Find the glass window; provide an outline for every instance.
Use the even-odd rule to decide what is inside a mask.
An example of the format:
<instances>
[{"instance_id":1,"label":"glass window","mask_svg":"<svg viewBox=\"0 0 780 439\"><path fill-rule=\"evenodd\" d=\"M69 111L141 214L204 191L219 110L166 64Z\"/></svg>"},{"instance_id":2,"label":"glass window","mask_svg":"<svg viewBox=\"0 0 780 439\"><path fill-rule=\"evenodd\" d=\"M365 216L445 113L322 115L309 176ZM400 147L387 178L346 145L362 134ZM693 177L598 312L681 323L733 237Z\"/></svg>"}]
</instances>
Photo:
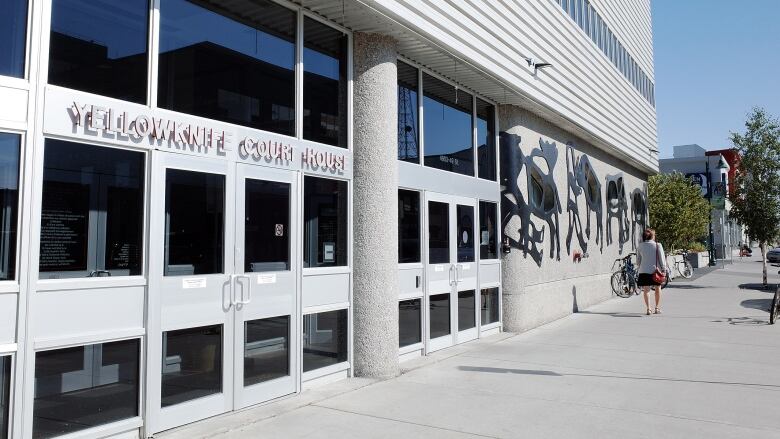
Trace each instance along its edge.
<instances>
[{"instance_id":1,"label":"glass window","mask_svg":"<svg viewBox=\"0 0 780 439\"><path fill-rule=\"evenodd\" d=\"M237 2L193 2L182 0L163 0L160 11L160 57L158 99L160 107L291 136L295 135L295 54L296 12L269 1Z\"/></svg>"},{"instance_id":2,"label":"glass window","mask_svg":"<svg viewBox=\"0 0 780 439\"><path fill-rule=\"evenodd\" d=\"M480 225L480 259L484 260L489 259L498 259L498 253L497 224L497 204L492 202L480 201L479 205Z\"/></svg>"},{"instance_id":3,"label":"glass window","mask_svg":"<svg viewBox=\"0 0 780 439\"><path fill-rule=\"evenodd\" d=\"M399 301L399 347L403 347L413 345L422 342L421 325L421 305L422 299L416 299Z\"/></svg>"},{"instance_id":4,"label":"glass window","mask_svg":"<svg viewBox=\"0 0 780 439\"><path fill-rule=\"evenodd\" d=\"M290 184L286 183L249 179L245 179L245 236L244 243L245 253L244 272L277 271L285 271L290 269Z\"/></svg>"},{"instance_id":5,"label":"glass window","mask_svg":"<svg viewBox=\"0 0 780 439\"><path fill-rule=\"evenodd\" d=\"M347 344L348 340L347 309L304 315L303 322L303 371L306 372L347 361Z\"/></svg>"},{"instance_id":6,"label":"glass window","mask_svg":"<svg viewBox=\"0 0 780 439\"><path fill-rule=\"evenodd\" d=\"M10 384L12 379L11 370L11 355L6 356L0 356L0 439L7 439L10 426Z\"/></svg>"},{"instance_id":7,"label":"glass window","mask_svg":"<svg viewBox=\"0 0 780 439\"><path fill-rule=\"evenodd\" d=\"M450 293L444 293L446 294L431 295L429 299L430 338L433 339L451 334L450 319Z\"/></svg>"},{"instance_id":8,"label":"glass window","mask_svg":"<svg viewBox=\"0 0 780 439\"><path fill-rule=\"evenodd\" d=\"M187 401L222 392L222 325L210 326L163 332L162 352L161 407L167 407Z\"/></svg>"},{"instance_id":9,"label":"glass window","mask_svg":"<svg viewBox=\"0 0 780 439\"><path fill-rule=\"evenodd\" d=\"M173 169L168 169L166 174L165 209L165 259L164 276L209 274L223 272L224 240L224 212L225 176L213 174Z\"/></svg>"},{"instance_id":10,"label":"glass window","mask_svg":"<svg viewBox=\"0 0 780 439\"><path fill-rule=\"evenodd\" d=\"M421 262L420 215L420 193L415 191L405 190L399 190L398 216L399 238L399 263L410 263Z\"/></svg>"},{"instance_id":11,"label":"glass window","mask_svg":"<svg viewBox=\"0 0 780 439\"><path fill-rule=\"evenodd\" d=\"M472 176L474 175L472 103L473 98L470 94L457 90L455 86L437 79L427 74L423 74L424 110L424 139L425 161L426 166Z\"/></svg>"},{"instance_id":12,"label":"glass window","mask_svg":"<svg viewBox=\"0 0 780 439\"><path fill-rule=\"evenodd\" d=\"M35 356L35 374L33 416L33 438L47 438L62 435L121 420L139 416L139 405L140 375L139 362L140 340L129 340L37 352Z\"/></svg>"},{"instance_id":13,"label":"glass window","mask_svg":"<svg viewBox=\"0 0 780 439\"><path fill-rule=\"evenodd\" d=\"M464 291L458 292L458 330L462 331L476 327L476 305L475 290Z\"/></svg>"},{"instance_id":14,"label":"glass window","mask_svg":"<svg viewBox=\"0 0 780 439\"><path fill-rule=\"evenodd\" d=\"M20 78L24 76L26 52L27 8L28 0L6 0L2 2L2 8L3 12L0 16L0 75L16 77Z\"/></svg>"},{"instance_id":15,"label":"glass window","mask_svg":"<svg viewBox=\"0 0 780 439\"><path fill-rule=\"evenodd\" d=\"M0 280L15 280L18 209L19 162L21 137L16 134L0 133Z\"/></svg>"},{"instance_id":16,"label":"glass window","mask_svg":"<svg viewBox=\"0 0 780 439\"><path fill-rule=\"evenodd\" d=\"M497 179L496 166L496 147L495 138L496 134L495 125L495 107L489 103L477 98L476 102L477 114L477 132L478 174L479 178L495 181Z\"/></svg>"},{"instance_id":17,"label":"glass window","mask_svg":"<svg viewBox=\"0 0 780 439\"><path fill-rule=\"evenodd\" d=\"M147 0L126 0L119 2L108 0L52 0L48 83L110 97L144 104L147 100L147 45L149 4Z\"/></svg>"},{"instance_id":18,"label":"glass window","mask_svg":"<svg viewBox=\"0 0 780 439\"><path fill-rule=\"evenodd\" d=\"M45 139L39 267L41 279L103 276L140 275L142 270L144 205L145 153L77 143L52 139Z\"/></svg>"},{"instance_id":19,"label":"glass window","mask_svg":"<svg viewBox=\"0 0 780 439\"><path fill-rule=\"evenodd\" d=\"M418 91L419 80L417 69L404 63L399 61L397 64L398 84L398 159L404 161L415 163L419 163L419 146Z\"/></svg>"},{"instance_id":20,"label":"glass window","mask_svg":"<svg viewBox=\"0 0 780 439\"><path fill-rule=\"evenodd\" d=\"M343 266L347 265L348 247L347 227L348 215L348 185L346 181L337 180L306 176L304 182L304 267L314 267Z\"/></svg>"},{"instance_id":21,"label":"glass window","mask_svg":"<svg viewBox=\"0 0 780 439\"><path fill-rule=\"evenodd\" d=\"M475 262L474 228L475 226L474 211L474 207L471 206L457 205L456 211L457 215L457 258L458 262Z\"/></svg>"},{"instance_id":22,"label":"glass window","mask_svg":"<svg viewBox=\"0 0 780 439\"><path fill-rule=\"evenodd\" d=\"M304 73L303 96L304 105L303 124L303 135L304 139L347 148L347 35L312 18L304 17L304 44L303 57Z\"/></svg>"},{"instance_id":23,"label":"glass window","mask_svg":"<svg viewBox=\"0 0 780 439\"><path fill-rule=\"evenodd\" d=\"M428 211L429 217L429 264L441 264L450 262L449 233L449 205L445 203L429 201L429 207Z\"/></svg>"},{"instance_id":24,"label":"glass window","mask_svg":"<svg viewBox=\"0 0 780 439\"><path fill-rule=\"evenodd\" d=\"M485 325L497 322L499 321L499 287L493 287L491 288L481 288L481 324Z\"/></svg>"},{"instance_id":25,"label":"glass window","mask_svg":"<svg viewBox=\"0 0 780 439\"><path fill-rule=\"evenodd\" d=\"M245 322L244 365L244 386L248 386L290 375L290 315L249 321Z\"/></svg>"}]
</instances>

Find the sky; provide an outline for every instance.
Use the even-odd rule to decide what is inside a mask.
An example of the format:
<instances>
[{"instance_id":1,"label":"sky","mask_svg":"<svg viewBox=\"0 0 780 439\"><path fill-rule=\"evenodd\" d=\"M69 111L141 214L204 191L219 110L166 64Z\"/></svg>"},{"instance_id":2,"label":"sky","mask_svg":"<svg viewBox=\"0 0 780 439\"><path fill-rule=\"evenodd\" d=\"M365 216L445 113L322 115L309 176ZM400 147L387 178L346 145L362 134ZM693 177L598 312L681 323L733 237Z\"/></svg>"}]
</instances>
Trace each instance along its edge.
<instances>
[{"instance_id":1,"label":"sky","mask_svg":"<svg viewBox=\"0 0 780 439\"><path fill-rule=\"evenodd\" d=\"M730 148L729 131L743 131L747 113L755 106L760 106L780 119L780 0L652 0L656 101L659 148L661 158L671 157L673 145L697 143L706 149Z\"/></svg>"}]
</instances>

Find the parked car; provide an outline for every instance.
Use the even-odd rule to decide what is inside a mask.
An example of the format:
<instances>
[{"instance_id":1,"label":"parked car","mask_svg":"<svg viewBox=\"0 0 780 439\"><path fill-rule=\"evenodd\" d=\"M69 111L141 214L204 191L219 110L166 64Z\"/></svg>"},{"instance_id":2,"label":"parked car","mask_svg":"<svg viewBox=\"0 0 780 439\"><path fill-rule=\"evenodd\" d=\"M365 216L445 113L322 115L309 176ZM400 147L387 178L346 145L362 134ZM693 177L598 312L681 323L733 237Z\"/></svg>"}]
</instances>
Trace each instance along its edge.
<instances>
[{"instance_id":1,"label":"parked car","mask_svg":"<svg viewBox=\"0 0 780 439\"><path fill-rule=\"evenodd\" d=\"M771 249L767 252L766 256L767 262L772 263L780 263L780 247L779 247Z\"/></svg>"}]
</instances>

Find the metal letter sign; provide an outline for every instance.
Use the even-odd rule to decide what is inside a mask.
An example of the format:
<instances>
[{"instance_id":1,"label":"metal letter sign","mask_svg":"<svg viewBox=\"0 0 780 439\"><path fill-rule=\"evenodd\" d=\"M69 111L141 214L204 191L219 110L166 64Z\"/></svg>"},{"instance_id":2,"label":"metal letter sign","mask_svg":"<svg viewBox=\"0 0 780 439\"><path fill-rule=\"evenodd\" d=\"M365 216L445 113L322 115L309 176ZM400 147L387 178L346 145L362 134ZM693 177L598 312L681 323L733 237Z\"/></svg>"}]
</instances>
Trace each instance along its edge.
<instances>
[{"instance_id":1,"label":"metal letter sign","mask_svg":"<svg viewBox=\"0 0 780 439\"><path fill-rule=\"evenodd\" d=\"M283 224L276 224L275 227L275 236L277 237L281 237L284 235L283 226L284 228Z\"/></svg>"},{"instance_id":2,"label":"metal letter sign","mask_svg":"<svg viewBox=\"0 0 780 439\"><path fill-rule=\"evenodd\" d=\"M702 173L688 173L684 175L693 181L692 182L700 187L702 196L706 197L708 189L708 179L706 174Z\"/></svg>"}]
</instances>

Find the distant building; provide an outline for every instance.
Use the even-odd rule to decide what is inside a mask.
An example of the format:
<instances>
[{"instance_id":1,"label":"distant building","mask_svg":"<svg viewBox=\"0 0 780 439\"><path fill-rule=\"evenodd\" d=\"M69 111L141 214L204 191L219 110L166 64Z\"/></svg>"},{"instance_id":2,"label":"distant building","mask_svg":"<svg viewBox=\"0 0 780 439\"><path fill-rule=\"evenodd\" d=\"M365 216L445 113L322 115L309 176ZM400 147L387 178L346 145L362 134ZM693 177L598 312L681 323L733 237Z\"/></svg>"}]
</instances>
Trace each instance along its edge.
<instances>
[{"instance_id":1,"label":"distant building","mask_svg":"<svg viewBox=\"0 0 780 439\"><path fill-rule=\"evenodd\" d=\"M732 220L729 215L731 206L727 196L733 189L734 175L739 162L739 156L737 152L731 149L708 151L696 144L678 145L673 147L673 158L659 159L659 169L661 173L668 173L679 172L691 178L701 186L702 196L710 199L713 209L711 214L715 252L717 258L730 258L734 249L745 239L742 227Z\"/></svg>"}]
</instances>

